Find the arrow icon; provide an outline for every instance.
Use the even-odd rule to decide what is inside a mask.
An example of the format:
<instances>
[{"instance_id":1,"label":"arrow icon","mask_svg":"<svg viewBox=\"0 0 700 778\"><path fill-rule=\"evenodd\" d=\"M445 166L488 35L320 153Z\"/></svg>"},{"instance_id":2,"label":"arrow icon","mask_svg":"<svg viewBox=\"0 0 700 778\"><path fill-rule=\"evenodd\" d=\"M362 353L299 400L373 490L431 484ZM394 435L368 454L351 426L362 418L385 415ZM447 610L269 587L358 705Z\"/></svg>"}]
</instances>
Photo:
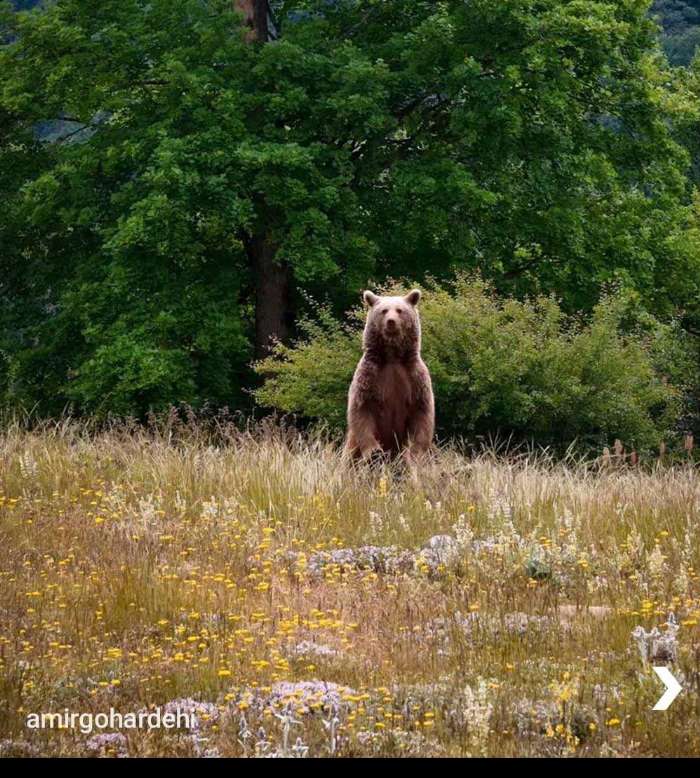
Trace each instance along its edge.
<instances>
[{"instance_id":1,"label":"arrow icon","mask_svg":"<svg viewBox=\"0 0 700 778\"><path fill-rule=\"evenodd\" d=\"M664 711L668 709L671 704L682 690L681 686L667 667L663 666L653 666L653 669L666 687L666 690L654 706L652 710Z\"/></svg>"}]
</instances>

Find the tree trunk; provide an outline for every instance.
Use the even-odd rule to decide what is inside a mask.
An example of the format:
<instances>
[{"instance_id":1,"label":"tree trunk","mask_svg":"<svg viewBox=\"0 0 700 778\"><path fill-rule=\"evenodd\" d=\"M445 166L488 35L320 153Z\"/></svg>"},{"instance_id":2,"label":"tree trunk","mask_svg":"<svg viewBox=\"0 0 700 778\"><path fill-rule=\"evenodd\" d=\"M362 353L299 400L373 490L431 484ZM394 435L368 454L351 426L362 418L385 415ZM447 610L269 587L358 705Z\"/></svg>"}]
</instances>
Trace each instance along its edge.
<instances>
[{"instance_id":1,"label":"tree trunk","mask_svg":"<svg viewBox=\"0 0 700 778\"><path fill-rule=\"evenodd\" d=\"M250 27L250 31L247 35L247 40L267 41L270 36L270 32L268 22L268 0L234 0L234 7L243 13L246 26Z\"/></svg>"},{"instance_id":2,"label":"tree trunk","mask_svg":"<svg viewBox=\"0 0 700 778\"><path fill-rule=\"evenodd\" d=\"M256 298L255 303L255 356L259 359L269 353L270 346L277 340L284 342L288 338L293 319L292 300L292 274L288 264L275 262L277 247L264 233L266 225L262 224L262 234L255 234L246 241L246 248L254 280ZM246 24L249 28L246 38L249 41L268 42L276 32L270 26L269 12L267 0L234 0L236 9L242 12Z\"/></svg>"},{"instance_id":3,"label":"tree trunk","mask_svg":"<svg viewBox=\"0 0 700 778\"><path fill-rule=\"evenodd\" d=\"M275 261L277 247L264 236L256 236L248 241L247 250L255 285L255 358L260 359L267 355L271 346L278 340L283 342L287 340L290 332L292 315L291 296L291 272L289 266Z\"/></svg>"}]
</instances>

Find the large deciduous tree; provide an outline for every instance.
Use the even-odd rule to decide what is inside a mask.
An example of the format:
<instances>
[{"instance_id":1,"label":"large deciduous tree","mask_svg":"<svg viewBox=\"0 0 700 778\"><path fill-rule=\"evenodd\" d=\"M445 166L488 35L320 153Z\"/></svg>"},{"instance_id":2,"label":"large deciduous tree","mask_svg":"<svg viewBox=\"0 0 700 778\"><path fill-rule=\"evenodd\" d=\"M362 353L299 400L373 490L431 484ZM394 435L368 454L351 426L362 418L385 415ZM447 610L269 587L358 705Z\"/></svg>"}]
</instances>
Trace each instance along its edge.
<instances>
[{"instance_id":1,"label":"large deciduous tree","mask_svg":"<svg viewBox=\"0 0 700 778\"><path fill-rule=\"evenodd\" d=\"M244 236L244 244L254 281L255 291L255 321L254 350L257 357L265 357L275 340L286 341L292 326L292 288L293 280L291 266L279 258L279 243L270 231L270 221L265 211L265 205L259 198L257 202L262 215L252 233ZM247 42L266 43L274 37L270 22L271 11L267 0L235 0L235 8L242 12L244 23L250 30L246 36Z\"/></svg>"},{"instance_id":2,"label":"large deciduous tree","mask_svg":"<svg viewBox=\"0 0 700 778\"><path fill-rule=\"evenodd\" d=\"M699 270L698 236L687 174L688 154L674 139L673 124L688 104L669 88L644 0L605 2L574 0L444 0L293 0L275 3L276 33L272 42L254 0L57 0L34 14L5 15L0 61L0 196L1 391L7 402L37 403L50 413L71 402L84 411L139 413L172 402L243 403L248 362L275 337L286 337L305 290L343 308L370 278L451 274L456 268L478 270L504 292L555 292L567 310L591 310L607 281L632 286L644 304L662 316L697 307Z\"/></svg>"}]
</instances>

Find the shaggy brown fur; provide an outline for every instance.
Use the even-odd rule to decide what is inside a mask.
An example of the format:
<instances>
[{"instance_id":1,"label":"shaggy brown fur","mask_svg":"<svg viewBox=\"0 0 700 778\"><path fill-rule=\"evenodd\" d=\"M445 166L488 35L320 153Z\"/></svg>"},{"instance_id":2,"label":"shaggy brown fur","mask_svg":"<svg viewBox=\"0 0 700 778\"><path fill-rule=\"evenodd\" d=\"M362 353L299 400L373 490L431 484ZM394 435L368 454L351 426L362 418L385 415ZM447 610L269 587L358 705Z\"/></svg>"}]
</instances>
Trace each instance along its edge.
<instances>
[{"instance_id":1,"label":"shaggy brown fur","mask_svg":"<svg viewBox=\"0 0 700 778\"><path fill-rule=\"evenodd\" d=\"M364 299L369 308L363 339L363 355L357 366L349 392L348 405L348 433L346 441L346 453L354 458L368 458L378 450L395 456L402 452L409 462L430 448L434 431L434 402L430 374L420 355L421 341L420 320L416 306L420 298L420 292L416 289L403 297L380 297L369 291L364 292Z\"/></svg>"}]
</instances>

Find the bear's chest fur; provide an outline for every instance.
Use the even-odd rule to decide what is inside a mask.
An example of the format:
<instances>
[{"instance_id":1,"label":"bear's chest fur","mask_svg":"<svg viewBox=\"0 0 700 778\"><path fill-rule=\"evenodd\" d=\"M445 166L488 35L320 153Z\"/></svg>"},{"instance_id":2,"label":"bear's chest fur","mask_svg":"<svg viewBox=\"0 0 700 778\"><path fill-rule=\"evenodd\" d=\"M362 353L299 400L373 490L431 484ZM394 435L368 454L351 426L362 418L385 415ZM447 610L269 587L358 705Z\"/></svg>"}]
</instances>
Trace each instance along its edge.
<instances>
[{"instance_id":1,"label":"bear's chest fur","mask_svg":"<svg viewBox=\"0 0 700 778\"><path fill-rule=\"evenodd\" d=\"M406 366L398 362L388 362L377 371L375 390L374 394L377 404L376 415L377 437L384 450L396 450L405 444L408 434L408 423L415 401L415 394L411 375Z\"/></svg>"}]
</instances>

